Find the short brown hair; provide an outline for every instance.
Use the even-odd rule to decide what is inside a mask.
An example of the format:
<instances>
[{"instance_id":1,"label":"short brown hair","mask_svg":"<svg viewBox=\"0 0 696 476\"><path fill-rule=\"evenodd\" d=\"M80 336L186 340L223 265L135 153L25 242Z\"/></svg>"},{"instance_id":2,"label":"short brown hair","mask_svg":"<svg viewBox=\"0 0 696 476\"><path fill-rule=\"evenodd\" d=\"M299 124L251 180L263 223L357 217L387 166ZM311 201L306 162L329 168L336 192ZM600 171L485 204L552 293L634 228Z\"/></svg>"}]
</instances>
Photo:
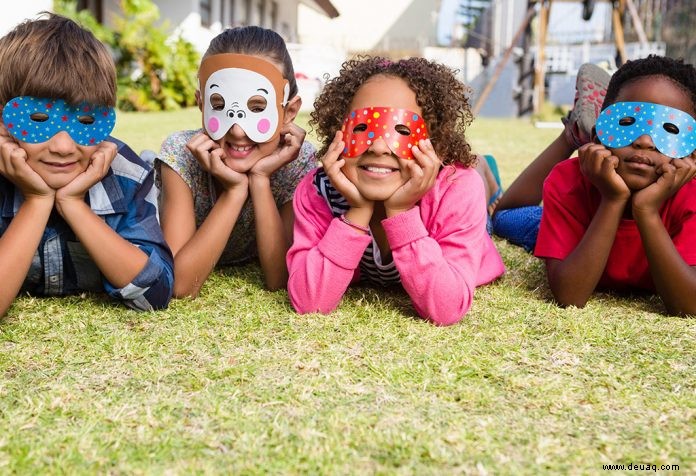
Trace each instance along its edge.
<instances>
[{"instance_id":1,"label":"short brown hair","mask_svg":"<svg viewBox=\"0 0 696 476\"><path fill-rule=\"evenodd\" d=\"M84 102L105 106L116 106L116 72L114 62L107 48L90 32L69 19L55 14L44 12L39 19L24 21L0 39L0 106L14 97L21 96L62 99L73 106Z\"/></svg>"}]
</instances>

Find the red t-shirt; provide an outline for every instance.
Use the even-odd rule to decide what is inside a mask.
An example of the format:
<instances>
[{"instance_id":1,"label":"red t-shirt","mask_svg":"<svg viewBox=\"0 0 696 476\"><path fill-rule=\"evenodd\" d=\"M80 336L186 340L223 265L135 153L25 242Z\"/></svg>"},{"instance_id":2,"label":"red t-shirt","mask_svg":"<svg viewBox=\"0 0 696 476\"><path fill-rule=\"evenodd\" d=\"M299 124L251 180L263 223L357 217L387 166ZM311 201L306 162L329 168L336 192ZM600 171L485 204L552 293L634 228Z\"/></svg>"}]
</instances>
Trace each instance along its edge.
<instances>
[{"instance_id":1,"label":"red t-shirt","mask_svg":"<svg viewBox=\"0 0 696 476\"><path fill-rule=\"evenodd\" d=\"M543 212L534 255L540 258L565 259L576 247L583 237L600 204L601 196L599 192L580 171L578 157L557 164L545 181L543 191ZM650 290L655 289L637 225L633 219L622 219L609 255L606 267L598 284L602 287L612 289L640 288ZM696 180L692 180L681 188L675 195L664 203L660 210L661 219L677 250L686 263L692 266L696 265Z\"/></svg>"}]
</instances>

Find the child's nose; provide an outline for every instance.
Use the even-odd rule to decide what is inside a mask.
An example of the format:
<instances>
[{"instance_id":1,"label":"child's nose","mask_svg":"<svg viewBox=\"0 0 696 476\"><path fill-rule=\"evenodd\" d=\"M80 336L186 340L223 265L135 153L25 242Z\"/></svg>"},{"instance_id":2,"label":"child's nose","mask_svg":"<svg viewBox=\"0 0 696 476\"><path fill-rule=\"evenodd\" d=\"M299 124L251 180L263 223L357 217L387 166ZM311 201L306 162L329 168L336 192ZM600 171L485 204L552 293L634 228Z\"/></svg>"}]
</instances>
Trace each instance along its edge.
<instances>
[{"instance_id":1,"label":"child's nose","mask_svg":"<svg viewBox=\"0 0 696 476\"><path fill-rule=\"evenodd\" d=\"M243 138L247 137L245 132L239 124L234 124L229 130L227 134L234 138L241 139L239 138Z\"/></svg>"},{"instance_id":2,"label":"child's nose","mask_svg":"<svg viewBox=\"0 0 696 476\"><path fill-rule=\"evenodd\" d=\"M65 155L73 153L76 149L76 144L67 131L61 131L53 135L49 141L49 147L51 151L58 154Z\"/></svg>"},{"instance_id":3,"label":"child's nose","mask_svg":"<svg viewBox=\"0 0 696 476\"><path fill-rule=\"evenodd\" d=\"M643 149L655 149L654 143L650 135L644 134L634 140L633 146Z\"/></svg>"},{"instance_id":4,"label":"child's nose","mask_svg":"<svg viewBox=\"0 0 696 476\"><path fill-rule=\"evenodd\" d=\"M376 155L391 154L392 152L384 138L380 136L369 145L368 151L369 151Z\"/></svg>"}]
</instances>

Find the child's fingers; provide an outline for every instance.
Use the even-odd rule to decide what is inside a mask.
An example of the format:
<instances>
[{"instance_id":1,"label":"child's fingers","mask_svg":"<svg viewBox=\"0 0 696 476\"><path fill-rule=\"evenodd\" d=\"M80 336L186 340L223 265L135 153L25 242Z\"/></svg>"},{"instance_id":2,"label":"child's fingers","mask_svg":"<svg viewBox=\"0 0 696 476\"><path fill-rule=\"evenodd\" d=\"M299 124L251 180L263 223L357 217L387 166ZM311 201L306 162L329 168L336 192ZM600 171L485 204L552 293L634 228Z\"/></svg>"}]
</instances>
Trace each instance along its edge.
<instances>
[{"instance_id":1,"label":"child's fingers","mask_svg":"<svg viewBox=\"0 0 696 476\"><path fill-rule=\"evenodd\" d=\"M676 159L671 161L672 165L675 167L678 180L680 180L685 183L692 179L696 176L696 162L691 155L682 159Z\"/></svg>"},{"instance_id":2,"label":"child's fingers","mask_svg":"<svg viewBox=\"0 0 696 476\"><path fill-rule=\"evenodd\" d=\"M219 145L208 136L203 133L197 133L187 142L186 147L194 154L202 154L210 151L216 148L219 148Z\"/></svg>"},{"instance_id":3,"label":"child's fingers","mask_svg":"<svg viewBox=\"0 0 696 476\"><path fill-rule=\"evenodd\" d=\"M324 168L326 175L331 179L338 174L343 175L341 169L345 164L345 159L335 159L328 163L325 163Z\"/></svg>"},{"instance_id":4,"label":"child's fingers","mask_svg":"<svg viewBox=\"0 0 696 476\"><path fill-rule=\"evenodd\" d=\"M611 155L603 158L599 164L599 175L605 179L609 179L617 173L616 170L619 164L619 159L615 156Z\"/></svg>"},{"instance_id":5,"label":"child's fingers","mask_svg":"<svg viewBox=\"0 0 696 476\"><path fill-rule=\"evenodd\" d=\"M411 183L415 186L416 190L422 190L423 186L426 181L426 173L420 165L414 161L407 161L407 167L409 171Z\"/></svg>"},{"instance_id":6,"label":"child's fingers","mask_svg":"<svg viewBox=\"0 0 696 476\"><path fill-rule=\"evenodd\" d=\"M88 166L84 173L93 181L96 180L100 180L105 174L105 165L107 161L105 156L102 151L98 151L93 154L91 158ZM108 166L106 166L106 170L108 171Z\"/></svg>"},{"instance_id":7,"label":"child's fingers","mask_svg":"<svg viewBox=\"0 0 696 476\"><path fill-rule=\"evenodd\" d=\"M0 123L0 137L3 138L8 139L12 139L12 137L8 130L2 122L1 120Z\"/></svg>"},{"instance_id":8,"label":"child's fingers","mask_svg":"<svg viewBox=\"0 0 696 476\"><path fill-rule=\"evenodd\" d=\"M335 136L326 153L321 159L321 163L325 169L330 168L339 158L344 149L345 145L342 139L342 135L340 131L338 131Z\"/></svg>"},{"instance_id":9,"label":"child's fingers","mask_svg":"<svg viewBox=\"0 0 696 476\"><path fill-rule=\"evenodd\" d=\"M223 168L229 167L224 162L225 155L223 149L218 148L207 154L206 161L208 167L210 171L213 175L217 175L222 172L223 172Z\"/></svg>"},{"instance_id":10,"label":"child's fingers","mask_svg":"<svg viewBox=\"0 0 696 476\"><path fill-rule=\"evenodd\" d=\"M294 123L290 123L284 125L281 129L280 134L285 137L288 133L289 134L300 142L304 141L306 134L305 130Z\"/></svg>"},{"instance_id":11,"label":"child's fingers","mask_svg":"<svg viewBox=\"0 0 696 476\"><path fill-rule=\"evenodd\" d=\"M298 156L302 143L299 137L295 136L290 133L286 133L283 138L278 155L282 160L280 160L284 163L294 160Z\"/></svg>"},{"instance_id":12,"label":"child's fingers","mask_svg":"<svg viewBox=\"0 0 696 476\"><path fill-rule=\"evenodd\" d=\"M350 189L353 185L343 173L341 169L345 164L345 159L342 158L332 163L327 169L325 166L325 172L330 181L336 189L340 192Z\"/></svg>"},{"instance_id":13,"label":"child's fingers","mask_svg":"<svg viewBox=\"0 0 696 476\"><path fill-rule=\"evenodd\" d=\"M101 165L101 173L103 178L107 174L110 167L118 152L118 147L114 142L104 141L99 147L97 153L101 153L103 155L104 159Z\"/></svg>"},{"instance_id":14,"label":"child's fingers","mask_svg":"<svg viewBox=\"0 0 696 476\"><path fill-rule=\"evenodd\" d=\"M9 168L8 172L14 175L18 174L22 170L29 166L27 164L27 155L25 150L15 144L14 147L7 148L7 156L9 160L7 161ZM3 147L3 155L5 154L5 150Z\"/></svg>"}]
</instances>

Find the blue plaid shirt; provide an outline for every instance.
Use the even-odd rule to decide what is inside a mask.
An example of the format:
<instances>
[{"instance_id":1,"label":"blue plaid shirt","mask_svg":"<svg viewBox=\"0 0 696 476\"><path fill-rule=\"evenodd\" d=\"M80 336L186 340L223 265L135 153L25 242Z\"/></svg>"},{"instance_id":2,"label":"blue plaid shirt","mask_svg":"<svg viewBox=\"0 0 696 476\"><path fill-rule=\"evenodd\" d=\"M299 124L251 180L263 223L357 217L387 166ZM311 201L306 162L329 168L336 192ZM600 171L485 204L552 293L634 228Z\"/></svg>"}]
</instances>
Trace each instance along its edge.
<instances>
[{"instance_id":1,"label":"blue plaid shirt","mask_svg":"<svg viewBox=\"0 0 696 476\"><path fill-rule=\"evenodd\" d=\"M117 288L107 281L68 225L54 209L49 220L22 287L23 291L35 294L52 295L74 294L83 291L105 291L114 298L122 301L129 307L140 310L148 310L166 308L171 298L173 286L173 257L164 239L157 217L157 196L152 169L124 143L109 136L108 140L118 145L118 152L107 175L98 183L89 189L85 199L94 213L102 218L119 235L145 252L149 258L145 267L130 283L121 288ZM17 212L24 199L21 191L5 178L0 176L0 236L4 233Z\"/></svg>"}]
</instances>

